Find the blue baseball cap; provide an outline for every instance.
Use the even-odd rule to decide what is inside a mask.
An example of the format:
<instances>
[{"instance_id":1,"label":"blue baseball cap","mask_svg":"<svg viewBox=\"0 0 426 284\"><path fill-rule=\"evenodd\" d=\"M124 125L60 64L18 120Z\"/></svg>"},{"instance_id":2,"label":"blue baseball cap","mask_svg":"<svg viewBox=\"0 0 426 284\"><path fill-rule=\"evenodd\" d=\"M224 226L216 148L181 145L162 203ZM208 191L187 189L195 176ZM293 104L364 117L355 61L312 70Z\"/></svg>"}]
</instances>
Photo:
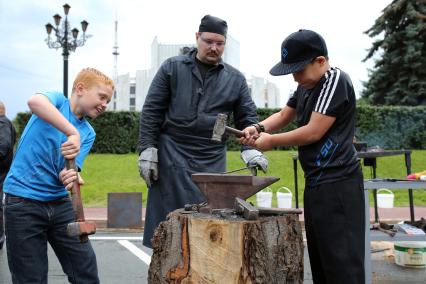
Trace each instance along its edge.
<instances>
[{"instance_id":1,"label":"blue baseball cap","mask_svg":"<svg viewBox=\"0 0 426 284\"><path fill-rule=\"evenodd\" d=\"M309 64L314 59L319 56L327 56L328 53L325 41L319 34L313 31L304 29L300 29L300 30L289 35L283 42L281 46L281 61L278 63L270 70L270 74L274 76L285 75L297 72L303 70L307 64Z\"/></svg>"}]
</instances>

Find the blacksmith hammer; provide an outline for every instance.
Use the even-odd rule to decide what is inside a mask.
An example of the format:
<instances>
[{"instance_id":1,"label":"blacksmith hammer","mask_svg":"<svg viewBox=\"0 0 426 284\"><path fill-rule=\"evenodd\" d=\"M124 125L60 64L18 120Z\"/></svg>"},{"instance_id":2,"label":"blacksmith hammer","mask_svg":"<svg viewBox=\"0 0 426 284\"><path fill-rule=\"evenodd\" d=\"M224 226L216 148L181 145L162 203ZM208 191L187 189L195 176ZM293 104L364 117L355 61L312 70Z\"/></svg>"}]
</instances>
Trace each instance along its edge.
<instances>
[{"instance_id":1,"label":"blacksmith hammer","mask_svg":"<svg viewBox=\"0 0 426 284\"><path fill-rule=\"evenodd\" d=\"M222 137L225 133L227 134L231 134L237 137L238 138L240 138L244 136L244 132L237 129L226 126L227 116L226 114L218 114L213 130L213 133L211 139L213 141L219 143L222 141Z\"/></svg>"},{"instance_id":2,"label":"blacksmith hammer","mask_svg":"<svg viewBox=\"0 0 426 284\"><path fill-rule=\"evenodd\" d=\"M81 199L80 186L77 178L74 182L71 190L71 194L72 204L75 216L75 222L67 224L67 236L80 236L80 242L83 243L88 241L88 235L94 234L96 231L96 224L93 222L86 222L85 220L83 207ZM73 160L66 160L66 165L67 169L73 169L77 170L74 158Z\"/></svg>"},{"instance_id":3,"label":"blacksmith hammer","mask_svg":"<svg viewBox=\"0 0 426 284\"><path fill-rule=\"evenodd\" d=\"M259 215L273 215L296 214L302 214L302 210L300 209L291 209L273 208L257 207L253 205L238 197L236 197L235 200L234 208L237 214L242 214L246 220L254 220L258 219Z\"/></svg>"}]
</instances>

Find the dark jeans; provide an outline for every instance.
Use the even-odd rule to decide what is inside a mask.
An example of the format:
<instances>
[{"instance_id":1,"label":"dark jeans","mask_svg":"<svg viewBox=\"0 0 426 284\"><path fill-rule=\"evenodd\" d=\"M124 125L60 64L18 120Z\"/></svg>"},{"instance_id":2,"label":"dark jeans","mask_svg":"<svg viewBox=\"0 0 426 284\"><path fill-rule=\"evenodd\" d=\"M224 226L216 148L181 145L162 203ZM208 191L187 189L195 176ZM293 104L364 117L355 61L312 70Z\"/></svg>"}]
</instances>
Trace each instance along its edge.
<instances>
[{"instance_id":1,"label":"dark jeans","mask_svg":"<svg viewBox=\"0 0 426 284\"><path fill-rule=\"evenodd\" d=\"M305 225L308 249L311 268L314 283L341 284L339 283L364 284L364 255L365 233L365 218L363 180L362 173L358 172L354 177L344 180L336 182L323 184L311 187L307 186L304 193L304 203Z\"/></svg>"},{"instance_id":2,"label":"dark jeans","mask_svg":"<svg viewBox=\"0 0 426 284\"><path fill-rule=\"evenodd\" d=\"M48 266L47 247L47 241L51 245L70 283L99 283L96 257L90 242L80 243L79 237L69 237L66 232L67 224L74 222L74 214L69 197L49 202L42 202L23 198L6 194L4 210L7 242L6 241L9 268L12 276L13 283L47 283Z\"/></svg>"}]
</instances>

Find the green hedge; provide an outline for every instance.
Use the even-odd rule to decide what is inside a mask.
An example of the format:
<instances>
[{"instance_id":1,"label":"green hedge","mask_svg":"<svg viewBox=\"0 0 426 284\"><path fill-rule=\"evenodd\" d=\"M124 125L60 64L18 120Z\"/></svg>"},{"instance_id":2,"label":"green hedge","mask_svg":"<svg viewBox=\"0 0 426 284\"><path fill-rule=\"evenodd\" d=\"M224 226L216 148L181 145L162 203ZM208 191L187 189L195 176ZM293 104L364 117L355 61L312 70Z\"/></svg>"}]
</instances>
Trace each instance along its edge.
<instances>
[{"instance_id":1,"label":"green hedge","mask_svg":"<svg viewBox=\"0 0 426 284\"><path fill-rule=\"evenodd\" d=\"M426 106L412 107L382 107L366 106L362 105L357 107L356 136L359 141L366 142L368 146L379 146L385 149L426 149ZM100 153L128 153L135 152L138 138L139 116L139 112L124 112L107 112L97 119L90 121L97 133L97 137L91 152ZM22 131L30 116L30 113L19 113L14 121L19 136ZM261 120L280 110L278 109L258 109L258 115ZM227 141L228 150L238 150L240 147L233 138ZM288 131L293 129L297 126L293 123L283 130Z\"/></svg>"},{"instance_id":2,"label":"green hedge","mask_svg":"<svg viewBox=\"0 0 426 284\"><path fill-rule=\"evenodd\" d=\"M113 153L122 154L136 151L139 129L139 112L127 112L121 111L119 112L107 112L103 114L98 118L93 120L89 120L96 132L96 139L91 152L98 153Z\"/></svg>"}]
</instances>

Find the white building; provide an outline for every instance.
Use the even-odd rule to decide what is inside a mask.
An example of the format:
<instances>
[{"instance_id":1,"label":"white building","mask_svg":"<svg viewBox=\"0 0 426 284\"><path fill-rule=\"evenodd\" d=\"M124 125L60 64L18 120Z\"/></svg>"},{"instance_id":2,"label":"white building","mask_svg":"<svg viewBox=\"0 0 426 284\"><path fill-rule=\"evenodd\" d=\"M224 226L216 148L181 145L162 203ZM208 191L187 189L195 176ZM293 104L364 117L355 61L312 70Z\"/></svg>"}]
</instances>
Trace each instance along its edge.
<instances>
[{"instance_id":1,"label":"white building","mask_svg":"<svg viewBox=\"0 0 426 284\"><path fill-rule=\"evenodd\" d=\"M279 89L275 84L270 82L263 78L252 75L251 78L246 79L254 102L258 108L281 108L280 99L280 93Z\"/></svg>"},{"instance_id":2,"label":"white building","mask_svg":"<svg viewBox=\"0 0 426 284\"><path fill-rule=\"evenodd\" d=\"M117 76L116 91L112 100L108 106L108 110L127 111L141 111L150 85L156 73L162 64L166 59L182 53L185 49L194 47L194 44L162 44L158 42L157 37L155 37L151 45L151 68L147 70L137 70L133 78L129 73ZM279 101L279 90L276 85L262 78L253 76L250 78L246 78L254 101L257 107L263 108L267 107L272 108L280 106ZM227 63L238 69L240 65L240 45L238 41L228 35L227 39L226 48L222 58Z\"/></svg>"}]
</instances>

